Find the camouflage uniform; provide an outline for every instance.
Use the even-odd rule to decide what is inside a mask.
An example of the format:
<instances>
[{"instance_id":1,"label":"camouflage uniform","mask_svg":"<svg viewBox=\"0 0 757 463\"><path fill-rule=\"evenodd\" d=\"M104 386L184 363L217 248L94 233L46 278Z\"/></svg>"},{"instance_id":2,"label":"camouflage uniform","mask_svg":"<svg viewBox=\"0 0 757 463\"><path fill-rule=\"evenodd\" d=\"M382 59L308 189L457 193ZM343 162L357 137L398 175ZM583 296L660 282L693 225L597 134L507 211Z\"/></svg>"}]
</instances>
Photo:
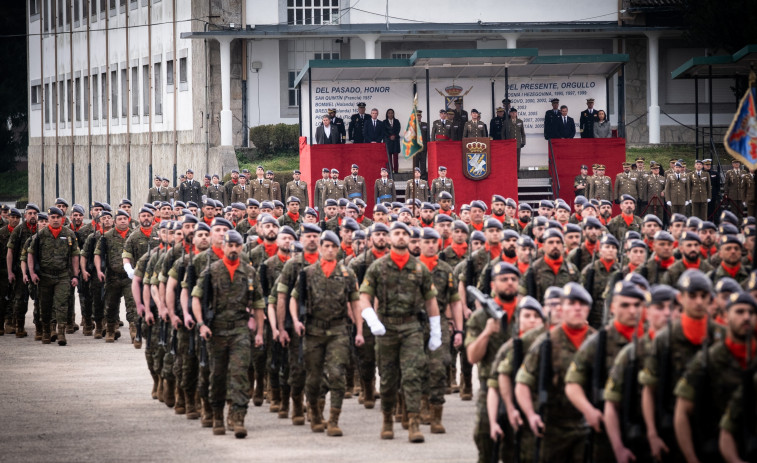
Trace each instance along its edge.
<instances>
[{"instance_id":1,"label":"camouflage uniform","mask_svg":"<svg viewBox=\"0 0 757 463\"><path fill-rule=\"evenodd\" d=\"M115 229L111 229L101 237L96 246L94 254L99 256L107 261L105 286L106 318L108 324L117 324L119 320L120 300L124 298L127 309L127 320L131 323L136 321L136 305L131 290L131 282L123 267L122 255L125 249L125 244L130 233L140 233L127 230L127 238L123 238ZM104 244L107 249L107 255L103 255L105 251ZM131 258L138 260L138 256Z\"/></svg>"},{"instance_id":2,"label":"camouflage uniform","mask_svg":"<svg viewBox=\"0 0 757 463\"><path fill-rule=\"evenodd\" d=\"M589 325L595 328L601 326L603 321L605 308L605 290L614 272L620 270L620 266L618 262L614 261L609 269L604 264L600 259L596 259L594 263L583 269L581 273L581 284L588 290L592 297L593 303L588 318ZM589 282L588 279L590 267L594 269L593 283L592 288L588 286Z\"/></svg>"},{"instance_id":3,"label":"camouflage uniform","mask_svg":"<svg viewBox=\"0 0 757 463\"><path fill-rule=\"evenodd\" d=\"M440 313L440 319L442 335L442 346L434 351L426 350L428 365L428 375L427 386L423 391L429 395L429 402L433 405L441 405L445 403L444 396L447 384L447 369L451 362L451 351L445 347L450 345L451 336L445 308L450 304L459 301L458 283L453 273L453 268L445 262L438 261L436 267L431 271L437 292L436 298ZM427 325L424 336L427 341L431 333Z\"/></svg>"},{"instance_id":4,"label":"camouflage uniform","mask_svg":"<svg viewBox=\"0 0 757 463\"><path fill-rule=\"evenodd\" d=\"M359 292L378 299L377 316L386 328L386 334L376 339L376 353L379 365L381 402L381 408L384 413L391 413L395 408L400 387L404 394L407 413L412 414L419 413L423 373L427 365L427 361L424 349L423 329L419 320L421 313L425 318L424 302L434 298L437 292L430 272L419 260L412 256L400 270L388 254L374 262L368 269Z\"/></svg>"},{"instance_id":5,"label":"camouflage uniform","mask_svg":"<svg viewBox=\"0 0 757 463\"><path fill-rule=\"evenodd\" d=\"M683 272L687 270L683 257L682 258L669 267L667 271L663 275L659 281L663 284L675 287L676 286L679 278ZM706 259L700 257L696 266L691 268L696 268L705 273L707 273L713 270L713 268Z\"/></svg>"},{"instance_id":6,"label":"camouflage uniform","mask_svg":"<svg viewBox=\"0 0 757 463\"><path fill-rule=\"evenodd\" d=\"M86 269L90 276L87 283L89 291L89 300L90 302L88 307L84 306L81 307L82 315L85 319L94 319L98 327L104 319L104 304L103 289L104 283L99 280L97 276L97 270L94 263L94 254L97 243L102 235L101 230L90 233L81 249L82 256L86 258L87 264Z\"/></svg>"},{"instance_id":7,"label":"camouflage uniform","mask_svg":"<svg viewBox=\"0 0 757 463\"><path fill-rule=\"evenodd\" d=\"M466 260L470 253L469 249L466 246L466 251L462 256L458 256L454 250L451 245L443 249L439 254L439 260L443 261L447 263L454 269L456 269L457 265L462 262ZM457 275L457 272L454 273Z\"/></svg>"},{"instance_id":8,"label":"camouflage uniform","mask_svg":"<svg viewBox=\"0 0 757 463\"><path fill-rule=\"evenodd\" d=\"M568 253L567 260L571 262L579 271L583 270L586 266L592 263L593 255L589 250L586 245L586 239L581 244L581 245ZM599 248L599 239L595 243L595 252L598 252Z\"/></svg>"},{"instance_id":9,"label":"camouflage uniform","mask_svg":"<svg viewBox=\"0 0 757 463\"><path fill-rule=\"evenodd\" d=\"M22 222L11 232L7 242L7 248L12 250L14 263L13 268L16 278L14 285L15 285L12 314L6 313L4 321L9 322L14 319L17 320L24 320L28 309L28 304L29 296L28 291L24 291L22 287L23 283L19 257L25 242L33 237L36 232L36 227L32 230L26 224Z\"/></svg>"},{"instance_id":10,"label":"camouflage uniform","mask_svg":"<svg viewBox=\"0 0 757 463\"><path fill-rule=\"evenodd\" d=\"M89 292L89 283L80 278L76 289L79 295L80 308L83 325L87 324L91 324L92 302L91 296ZM71 227L75 234L80 251L83 252L86 241L89 235L88 230L82 224L77 231ZM74 298L74 289L72 286L69 302L69 310L67 323L72 326L74 325L74 311L75 307ZM86 329L86 325L81 328Z\"/></svg>"},{"instance_id":11,"label":"camouflage uniform","mask_svg":"<svg viewBox=\"0 0 757 463\"><path fill-rule=\"evenodd\" d=\"M245 413L249 399L249 382L247 374L250 361L250 338L248 324L250 315L245 308L252 310L264 309L264 301L258 278L258 274L248 262L241 259L232 279L224 261L217 261L210 265L209 269L204 270L192 292L192 297L203 298L203 283L206 278L210 279L212 294L211 307L215 316L209 327L213 333L208 343L208 350L211 369L209 399L214 410L222 409L228 396L232 404L232 411Z\"/></svg>"},{"instance_id":12,"label":"camouflage uniform","mask_svg":"<svg viewBox=\"0 0 757 463\"><path fill-rule=\"evenodd\" d=\"M744 429L746 425L750 424L754 425L755 420L750 420L745 415L744 402L745 394L753 394L757 387L757 374L753 374L751 383L742 384L732 395L725 413L720 421L720 428L731 433L738 442L740 455L746 459L745 450L747 443L743 440L757 435L757 427L750 429ZM747 413L757 414L757 408L750 410L746 410ZM750 401L754 404L754 400Z\"/></svg>"},{"instance_id":13,"label":"camouflage uniform","mask_svg":"<svg viewBox=\"0 0 757 463\"><path fill-rule=\"evenodd\" d=\"M142 332L146 342L145 353L145 357L149 372L153 378L154 384L158 383L160 369L155 369L154 360L155 352L158 348L158 326L149 326L143 320ZM150 276L148 272L152 273L152 265L148 270L148 264L153 260L151 259L159 253L159 247L151 249L149 253L145 253L136 263L134 272L135 277L142 278L142 286L149 285ZM151 312L157 322L158 316L157 307L151 299L150 304L144 309ZM97 309L95 305L95 316L97 321ZM99 311L102 319L102 305ZM93 240L93 234L88 240Z\"/></svg>"},{"instance_id":14,"label":"camouflage uniform","mask_svg":"<svg viewBox=\"0 0 757 463\"><path fill-rule=\"evenodd\" d=\"M631 224L627 224L622 214L611 219L607 226L608 231L620 241L624 239L626 231L632 231L641 232L642 220L638 215L634 215Z\"/></svg>"},{"instance_id":15,"label":"camouflage uniform","mask_svg":"<svg viewBox=\"0 0 757 463\"><path fill-rule=\"evenodd\" d=\"M4 257L0 268L0 325L1 325L7 320L12 320L12 312L13 314L12 304L16 291L17 284L15 281L12 286L8 280L7 266L5 259L7 254L9 238L13 230L8 225L4 225L0 230L0 256ZM20 222L17 228L23 226ZM14 263L14 268L16 265L17 259ZM0 331L4 328L0 326ZM16 281L19 279L17 274ZM6 299L7 294L10 298Z\"/></svg>"},{"instance_id":16,"label":"camouflage uniform","mask_svg":"<svg viewBox=\"0 0 757 463\"><path fill-rule=\"evenodd\" d=\"M350 354L350 347L348 303L359 300L357 281L354 273L341 263L337 263L330 276L326 276L319 262L304 268L307 288L306 299L306 317L300 320L306 327L303 344L306 375L306 389L307 401L310 408L317 407L324 376L326 377L331 394L331 408L341 410L345 389L345 373ZM301 274L290 296L298 300Z\"/></svg>"},{"instance_id":17,"label":"camouflage uniform","mask_svg":"<svg viewBox=\"0 0 757 463\"><path fill-rule=\"evenodd\" d=\"M284 410L288 410L290 394L290 387L286 382L281 383L280 378L286 366L283 350L278 342L273 340L270 326L267 322L265 332L265 347L263 351L264 355L260 356L260 350L253 347L251 367L249 373L251 384L253 380L261 385L265 380L265 371L268 371L269 384L272 392L272 402L280 401ZM286 262L281 260L278 254L264 260L265 268L261 266L257 268L261 279L261 290L268 291L269 299L266 303L276 305L276 283ZM268 288L262 287L264 269ZM281 331L285 327L278 327Z\"/></svg>"},{"instance_id":18,"label":"camouflage uniform","mask_svg":"<svg viewBox=\"0 0 757 463\"><path fill-rule=\"evenodd\" d=\"M530 295L543 303L543 296L549 286L555 286L562 287L569 282L578 282L580 277L579 271L575 265L565 259L556 275L545 262L543 257L532 262L525 274L521 278L519 289L520 295ZM532 274L535 282L535 290L534 294L528 294L529 288L528 289L529 274Z\"/></svg>"},{"instance_id":19,"label":"camouflage uniform","mask_svg":"<svg viewBox=\"0 0 757 463\"><path fill-rule=\"evenodd\" d=\"M279 218L278 222L280 226L290 226L293 230L298 231L303 221L303 217L301 213L296 220L287 212Z\"/></svg>"},{"instance_id":20,"label":"camouflage uniform","mask_svg":"<svg viewBox=\"0 0 757 463\"><path fill-rule=\"evenodd\" d=\"M551 328L550 335L552 346L552 381L545 381L548 386L548 399L545 406L546 412L542 418L545 424L544 435L541 442L541 462L556 462L560 461L583 462L584 454L584 440L588 432L582 413L574 407L565 394L565 376L578 350L566 335L562 326ZM516 382L527 385L531 389L532 398L536 398L538 394L540 349L541 345L547 339L547 334L543 333L536 339L526 355L523 364L516 376ZM590 328L585 339L590 337L594 330Z\"/></svg>"},{"instance_id":21,"label":"camouflage uniform","mask_svg":"<svg viewBox=\"0 0 757 463\"><path fill-rule=\"evenodd\" d=\"M749 277L749 269L744 267L743 265L739 264L739 269L735 275L736 276L731 276L724 268L722 262L715 267L716 268L708 273L708 277L714 282L716 282L725 277L729 277L734 279L740 284L744 284L748 281Z\"/></svg>"},{"instance_id":22,"label":"camouflage uniform","mask_svg":"<svg viewBox=\"0 0 757 463\"><path fill-rule=\"evenodd\" d=\"M247 235L255 233L255 228L257 224L257 219L245 218L238 223L235 228L239 233L243 235L246 242Z\"/></svg>"}]
</instances>

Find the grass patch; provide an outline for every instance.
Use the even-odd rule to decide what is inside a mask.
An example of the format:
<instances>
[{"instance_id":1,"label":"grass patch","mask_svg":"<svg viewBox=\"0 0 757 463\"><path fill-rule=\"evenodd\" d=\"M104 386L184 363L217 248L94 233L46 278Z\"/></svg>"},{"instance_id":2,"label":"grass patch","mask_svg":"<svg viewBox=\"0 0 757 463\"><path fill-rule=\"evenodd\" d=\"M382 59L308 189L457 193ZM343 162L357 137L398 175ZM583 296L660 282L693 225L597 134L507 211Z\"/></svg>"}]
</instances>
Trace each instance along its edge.
<instances>
[{"instance_id":1,"label":"grass patch","mask_svg":"<svg viewBox=\"0 0 757 463\"><path fill-rule=\"evenodd\" d=\"M0 173L0 200L15 200L29 196L28 195L28 172L26 171L20 172L12 171Z\"/></svg>"}]
</instances>

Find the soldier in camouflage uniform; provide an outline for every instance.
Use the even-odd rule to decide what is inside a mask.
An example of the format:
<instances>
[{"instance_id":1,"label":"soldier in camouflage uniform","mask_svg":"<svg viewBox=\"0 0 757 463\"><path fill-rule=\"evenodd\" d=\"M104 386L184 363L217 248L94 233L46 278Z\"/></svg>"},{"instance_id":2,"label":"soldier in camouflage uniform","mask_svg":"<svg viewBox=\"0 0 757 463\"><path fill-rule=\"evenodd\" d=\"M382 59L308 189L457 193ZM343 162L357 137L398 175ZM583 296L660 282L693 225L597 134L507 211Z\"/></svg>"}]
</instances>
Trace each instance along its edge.
<instances>
[{"instance_id":1,"label":"soldier in camouflage uniform","mask_svg":"<svg viewBox=\"0 0 757 463\"><path fill-rule=\"evenodd\" d=\"M620 197L621 214L611 219L607 226L608 231L614 235L617 240L622 240L627 231L641 232L642 218L634 214L637 204L636 197L629 195L624 195Z\"/></svg>"},{"instance_id":2,"label":"soldier in camouflage uniform","mask_svg":"<svg viewBox=\"0 0 757 463\"><path fill-rule=\"evenodd\" d=\"M43 327L43 343L50 343L50 323L54 309L57 322L57 343L62 346L66 345L66 332L65 321L68 315L69 286L77 287L79 275L79 248L74 232L62 226L63 213L58 207L53 207L48 210L50 224L47 228L42 230L33 238L29 249L28 266L32 283L39 285L41 316ZM19 318L17 322L17 330L23 331L23 319Z\"/></svg>"},{"instance_id":3,"label":"soldier in camouflage uniform","mask_svg":"<svg viewBox=\"0 0 757 463\"><path fill-rule=\"evenodd\" d=\"M714 269L701 255L700 250L702 242L699 236L696 232L688 231L684 231L678 241L679 245L678 249L681 253L681 259L676 261L665 273L661 279L661 283L671 286L675 286L679 278L684 271L690 268L698 269L706 273Z\"/></svg>"},{"instance_id":4,"label":"soldier in camouflage uniform","mask_svg":"<svg viewBox=\"0 0 757 463\"><path fill-rule=\"evenodd\" d=\"M743 244L739 238L735 235L725 235L720 237L718 254L721 261L713 271L712 269L708 275L714 283L725 277L729 277L734 279L740 284L744 284L749 278L749 269L742 265L741 258L743 251Z\"/></svg>"},{"instance_id":5,"label":"soldier in camouflage uniform","mask_svg":"<svg viewBox=\"0 0 757 463\"><path fill-rule=\"evenodd\" d=\"M463 222L459 220L455 220L452 227L451 244L439 252L440 259L446 262L454 269L458 264L466 259L470 255L468 243L468 226Z\"/></svg>"},{"instance_id":6,"label":"soldier in camouflage uniform","mask_svg":"<svg viewBox=\"0 0 757 463\"><path fill-rule=\"evenodd\" d=\"M644 265L636 268L635 272L641 274L651 284L659 284L663 282L665 274L668 270L675 262L673 254L673 247L674 239L670 233L663 231L659 231L654 234L653 247L653 253Z\"/></svg>"},{"instance_id":7,"label":"soldier in camouflage uniform","mask_svg":"<svg viewBox=\"0 0 757 463\"><path fill-rule=\"evenodd\" d=\"M429 350L434 351L442 345L439 309L436 302L436 291L432 275L425 266L408 252L410 229L401 222L394 222L390 231L392 251L371 265L361 286L360 313L357 322L358 336L362 336L362 321L365 320L373 334L378 336L376 352L379 363L381 382L380 390L383 419L381 439L390 439L394 438L393 425L393 414L400 389L400 374L402 379L401 385L409 421L409 441L414 442L424 442L424 437L420 430L420 402L422 390L422 376L427 364L426 356L423 350L424 341L423 330L420 320L428 318L430 329ZM374 299L378 299L378 312L372 308Z\"/></svg>"},{"instance_id":8,"label":"soldier in camouflage uniform","mask_svg":"<svg viewBox=\"0 0 757 463\"><path fill-rule=\"evenodd\" d=\"M588 319L589 325L596 329L601 326L604 316L605 297L604 296L605 289L613 274L621 269L618 260L618 251L620 246L617 240L611 235L607 234L602 237L597 257L593 262L585 267L581 272L581 283L591 295L593 300L593 304Z\"/></svg>"},{"instance_id":9,"label":"soldier in camouflage uniform","mask_svg":"<svg viewBox=\"0 0 757 463\"><path fill-rule=\"evenodd\" d=\"M12 319L13 308L12 304L17 284L15 280L12 284L8 276L14 273L14 267L18 267L18 260L13 261L13 252L10 253L10 261L6 261L0 268L0 335L5 334L3 323L8 319ZM19 226L22 213L18 209L12 208L8 215L7 223L0 228L0 256L9 256L8 247L9 239L12 233Z\"/></svg>"},{"instance_id":10,"label":"soldier in camouflage uniform","mask_svg":"<svg viewBox=\"0 0 757 463\"><path fill-rule=\"evenodd\" d=\"M303 220L302 214L300 213L301 207L300 198L293 196L287 198L286 208L287 206L287 212L278 219L279 225L282 226L288 226L295 230L299 230L301 224Z\"/></svg>"},{"instance_id":11,"label":"soldier in camouflage uniform","mask_svg":"<svg viewBox=\"0 0 757 463\"><path fill-rule=\"evenodd\" d=\"M28 304L29 296L28 292L23 290L21 281L22 275L20 269L20 254L25 243L33 236L37 233L37 214L40 212L39 207L34 204L30 203L26 206L22 224L14 228L7 241L6 269L8 273L8 281L14 288L13 309L11 313L6 312L5 317L5 324L4 331L8 334L15 334L17 323L24 320L28 309Z\"/></svg>"},{"instance_id":12,"label":"soldier in camouflage uniform","mask_svg":"<svg viewBox=\"0 0 757 463\"><path fill-rule=\"evenodd\" d=\"M260 202L253 198L248 198L246 201L246 218L238 222L236 226L236 230L245 237L254 234L259 215ZM210 225L206 220L206 224Z\"/></svg>"},{"instance_id":13,"label":"soldier in camouflage uniform","mask_svg":"<svg viewBox=\"0 0 757 463\"><path fill-rule=\"evenodd\" d=\"M504 262L500 262L491 268L491 284L489 292L495 295L494 300L504 313L502 318L506 317L508 330L503 329L500 322L489 315L483 307L477 308L466 323L466 331L465 346L467 357L471 364L476 364L479 376L480 388L476 406L477 411L473 437L478 449L478 463L491 462L493 450L493 442L490 437L490 424L486 407L487 395L487 382L497 351L511 336L513 331L510 326L516 308L518 295L518 285L521 275L517 267Z\"/></svg>"},{"instance_id":14,"label":"soldier in camouflage uniform","mask_svg":"<svg viewBox=\"0 0 757 463\"><path fill-rule=\"evenodd\" d=\"M564 237L558 229L549 229L543 234L544 242L544 256L532 262L526 272L521 279L519 290L521 295L529 295L538 300L543 297L548 287L553 286L563 286L568 283L579 281L580 272L574 264L564 259Z\"/></svg>"},{"instance_id":15,"label":"soldier in camouflage uniform","mask_svg":"<svg viewBox=\"0 0 757 463\"><path fill-rule=\"evenodd\" d=\"M576 266L580 271L592 262L594 254L597 252L599 245L599 239L601 235L602 225L595 217L588 216L583 219L582 223L584 239L583 243L568 254L567 260Z\"/></svg>"},{"instance_id":16,"label":"soldier in camouflage uniform","mask_svg":"<svg viewBox=\"0 0 757 463\"><path fill-rule=\"evenodd\" d=\"M94 319L94 339L102 339L102 334L105 329L104 316L105 301L103 295L104 288L103 283L97 277L97 269L95 268L94 253L96 246L103 234L113 228L113 220L112 213L108 211L102 211L97 218L96 226L88 236L81 250L80 263L83 280L87 282L89 293L90 307L82 307L82 315L85 319L85 321ZM85 325L85 334L87 329Z\"/></svg>"},{"instance_id":17,"label":"soldier in camouflage uniform","mask_svg":"<svg viewBox=\"0 0 757 463\"><path fill-rule=\"evenodd\" d=\"M592 303L592 299L588 292L576 283L572 282L564 286L562 304L562 322L537 338L528 350L523 363L516 376L515 394L519 405L533 433L541 439L540 462L582 462L584 458L584 442L587 432L583 414L571 404L565 393L565 376L575 355L586 339L595 332L586 322ZM549 338L551 342L551 378L541 379L539 366L541 362L542 345ZM547 401L540 406L539 414L535 410L534 403L539 391L538 386L543 383L546 387Z\"/></svg>"},{"instance_id":18,"label":"soldier in camouflage uniform","mask_svg":"<svg viewBox=\"0 0 757 463\"><path fill-rule=\"evenodd\" d=\"M136 262L147 250L148 244L155 236L158 230L154 230L153 221L154 217L151 210L143 207L139 212L138 217L140 228L131 232L123 245L123 252L118 260L123 262L122 270L125 271L129 279L133 278L133 269L132 262ZM137 320L136 307L132 298L126 298L126 317L129 324L129 330L132 344L136 335L136 322ZM142 346L134 345L138 348ZM115 221L118 222L118 216Z\"/></svg>"},{"instance_id":19,"label":"soldier in camouflage uniform","mask_svg":"<svg viewBox=\"0 0 757 463\"><path fill-rule=\"evenodd\" d=\"M320 258L318 262L304 268L299 274L291 295L290 312L295 330L302 339L306 374L306 391L312 432L323 432L325 428L322 409L319 403L324 376L331 394L330 412L326 431L328 436L341 436L342 432L338 425L345 389L345 376L350 354L349 318L351 313L355 316L353 303L359 299L357 281L354 273L336 259L341 242L334 232L324 231L320 238ZM356 338L355 345L361 345L363 340L361 336ZM299 306L300 299L305 307Z\"/></svg>"},{"instance_id":20,"label":"soldier in camouflage uniform","mask_svg":"<svg viewBox=\"0 0 757 463\"><path fill-rule=\"evenodd\" d=\"M250 311L254 311L254 325L263 326L265 305L259 283L258 274L249 263L240 258L243 243L242 236L233 229L224 236L224 259L212 264L209 269L204 270L192 292L194 315L202 337L207 341L211 368L210 401L213 411L213 435L224 435L223 410L227 396L231 402L230 414L235 437L242 438L247 435L244 420L249 400L249 382L247 374L250 361ZM213 320L204 324L202 302L205 278L210 280L211 297L210 308L214 314ZM261 329L255 337L255 346L263 345L263 335Z\"/></svg>"}]
</instances>

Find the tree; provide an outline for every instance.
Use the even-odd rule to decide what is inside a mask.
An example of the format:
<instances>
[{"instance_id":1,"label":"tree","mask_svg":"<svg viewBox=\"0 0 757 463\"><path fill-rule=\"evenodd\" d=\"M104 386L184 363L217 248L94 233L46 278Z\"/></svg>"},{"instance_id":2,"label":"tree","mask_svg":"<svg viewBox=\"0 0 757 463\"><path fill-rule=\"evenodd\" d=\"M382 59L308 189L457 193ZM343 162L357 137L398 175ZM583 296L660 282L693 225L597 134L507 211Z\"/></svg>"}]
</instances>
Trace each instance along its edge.
<instances>
[{"instance_id":1,"label":"tree","mask_svg":"<svg viewBox=\"0 0 757 463\"><path fill-rule=\"evenodd\" d=\"M757 28L753 26L757 23L757 3L753 0L687 0L684 14L685 22L688 26L685 37L693 45L710 49L714 54L724 52L732 54L749 44L757 44Z\"/></svg>"}]
</instances>

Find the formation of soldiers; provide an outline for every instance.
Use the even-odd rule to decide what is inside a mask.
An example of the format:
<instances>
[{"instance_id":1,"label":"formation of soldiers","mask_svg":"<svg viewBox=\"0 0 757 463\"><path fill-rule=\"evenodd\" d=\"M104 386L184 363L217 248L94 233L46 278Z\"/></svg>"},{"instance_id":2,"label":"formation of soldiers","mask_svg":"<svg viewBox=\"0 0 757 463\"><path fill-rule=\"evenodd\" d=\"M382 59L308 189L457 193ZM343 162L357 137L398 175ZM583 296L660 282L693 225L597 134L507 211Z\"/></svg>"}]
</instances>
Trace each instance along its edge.
<instances>
[{"instance_id":1,"label":"formation of soldiers","mask_svg":"<svg viewBox=\"0 0 757 463\"><path fill-rule=\"evenodd\" d=\"M452 181L442 167L430 187L418 171L408 183L409 200L398 203L392 182L385 174L374 185L377 200L370 219L365 214L366 182L354 164L348 177L326 168L315 189L312 209L298 171L286 188L286 203L277 204L262 165L251 183L239 176L231 191L244 194L227 207L224 203L227 187L211 183L197 203L153 198L164 194L162 182L138 210L126 198L115 207L95 201L87 209L60 198L44 213L35 204L4 210L0 239L8 257L0 283L3 334L26 337L25 316L32 298L35 341L67 345L76 329L74 296L79 295L82 334L111 344L120 338L144 352L153 398L220 436L228 431L241 439L250 402L298 425L336 437L345 433L338 425L344 400L354 397L368 410L381 403L380 439L394 439L394 422L400 422L411 442L424 442L423 424L433 433L444 433L443 410L450 393L473 401L473 365L479 380L473 436L481 461L755 461L757 286L757 270L753 270L755 218L722 210L717 225L680 209L664 221L653 213L640 214L640 205L656 196L640 196L638 184L654 185L657 173L632 178L627 170L617 175L614 190L600 166L579 185L586 189L572 202L542 200L537 207L500 196L456 206ZM682 174L687 194L700 169ZM622 213L612 217L612 200L618 201ZM126 307L126 321L118 316L122 299Z\"/></svg>"}]
</instances>

